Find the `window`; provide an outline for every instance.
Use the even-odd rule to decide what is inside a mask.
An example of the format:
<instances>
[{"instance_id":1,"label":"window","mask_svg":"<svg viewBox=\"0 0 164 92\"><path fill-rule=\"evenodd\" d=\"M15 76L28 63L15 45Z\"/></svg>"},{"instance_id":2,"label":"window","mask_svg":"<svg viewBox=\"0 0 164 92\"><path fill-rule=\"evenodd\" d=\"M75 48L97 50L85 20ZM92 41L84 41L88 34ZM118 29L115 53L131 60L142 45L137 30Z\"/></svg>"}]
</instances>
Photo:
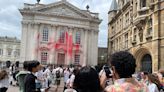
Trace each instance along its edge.
<instances>
[{"instance_id":1,"label":"window","mask_svg":"<svg viewBox=\"0 0 164 92\"><path fill-rule=\"evenodd\" d=\"M128 34L129 33L125 34L125 48L128 48Z\"/></svg>"},{"instance_id":2,"label":"window","mask_svg":"<svg viewBox=\"0 0 164 92\"><path fill-rule=\"evenodd\" d=\"M120 30L122 30L122 20L120 18Z\"/></svg>"},{"instance_id":3,"label":"window","mask_svg":"<svg viewBox=\"0 0 164 92\"><path fill-rule=\"evenodd\" d=\"M137 29L135 27L134 32L134 36L133 41L136 41L137 39Z\"/></svg>"},{"instance_id":4,"label":"window","mask_svg":"<svg viewBox=\"0 0 164 92\"><path fill-rule=\"evenodd\" d=\"M14 53L15 58L16 57L20 56L20 50L18 49L16 49Z\"/></svg>"},{"instance_id":5,"label":"window","mask_svg":"<svg viewBox=\"0 0 164 92\"><path fill-rule=\"evenodd\" d=\"M59 39L60 43L64 43L65 41L65 32L64 31L60 31L60 34Z\"/></svg>"},{"instance_id":6,"label":"window","mask_svg":"<svg viewBox=\"0 0 164 92\"><path fill-rule=\"evenodd\" d=\"M148 33L147 31L148 35L151 35L153 30L152 31L152 26L153 22L152 24L152 18L150 18L148 22Z\"/></svg>"},{"instance_id":7,"label":"window","mask_svg":"<svg viewBox=\"0 0 164 92\"><path fill-rule=\"evenodd\" d=\"M141 8L147 7L146 6L146 0L140 0Z\"/></svg>"},{"instance_id":8,"label":"window","mask_svg":"<svg viewBox=\"0 0 164 92\"><path fill-rule=\"evenodd\" d=\"M11 56L12 54L12 49L8 49L7 52L8 52L8 56Z\"/></svg>"},{"instance_id":9,"label":"window","mask_svg":"<svg viewBox=\"0 0 164 92\"><path fill-rule=\"evenodd\" d=\"M118 47L119 42L118 44L118 38L116 41L116 51L118 51L119 45Z\"/></svg>"},{"instance_id":10,"label":"window","mask_svg":"<svg viewBox=\"0 0 164 92\"><path fill-rule=\"evenodd\" d=\"M46 27L44 27L42 35L42 41L46 41L47 43L48 39L48 33L49 35L48 28Z\"/></svg>"},{"instance_id":11,"label":"window","mask_svg":"<svg viewBox=\"0 0 164 92\"><path fill-rule=\"evenodd\" d=\"M115 32L114 27L114 26L112 26L112 35L114 35L114 30Z\"/></svg>"},{"instance_id":12,"label":"window","mask_svg":"<svg viewBox=\"0 0 164 92\"><path fill-rule=\"evenodd\" d=\"M121 50L122 42L121 37L119 37L119 50Z\"/></svg>"},{"instance_id":13,"label":"window","mask_svg":"<svg viewBox=\"0 0 164 92\"><path fill-rule=\"evenodd\" d=\"M130 12L126 13L125 18L125 25L128 26L129 24L129 13Z\"/></svg>"},{"instance_id":14,"label":"window","mask_svg":"<svg viewBox=\"0 0 164 92\"><path fill-rule=\"evenodd\" d=\"M41 63L43 64L47 64L48 56L48 52L41 52Z\"/></svg>"},{"instance_id":15,"label":"window","mask_svg":"<svg viewBox=\"0 0 164 92\"><path fill-rule=\"evenodd\" d=\"M75 65L79 65L80 61L80 55L75 54L77 55L75 55L75 61L74 59Z\"/></svg>"},{"instance_id":16,"label":"window","mask_svg":"<svg viewBox=\"0 0 164 92\"><path fill-rule=\"evenodd\" d=\"M117 21L117 25L116 25L118 29L119 30L120 30L119 25L119 21Z\"/></svg>"},{"instance_id":17,"label":"window","mask_svg":"<svg viewBox=\"0 0 164 92\"><path fill-rule=\"evenodd\" d=\"M3 55L3 49L0 49L0 55Z\"/></svg>"},{"instance_id":18,"label":"window","mask_svg":"<svg viewBox=\"0 0 164 92\"><path fill-rule=\"evenodd\" d=\"M76 32L76 36L75 41L76 44L80 44L81 40L81 36L80 32Z\"/></svg>"},{"instance_id":19,"label":"window","mask_svg":"<svg viewBox=\"0 0 164 92\"><path fill-rule=\"evenodd\" d=\"M112 41L111 43L111 50L113 54L114 45Z\"/></svg>"}]
</instances>

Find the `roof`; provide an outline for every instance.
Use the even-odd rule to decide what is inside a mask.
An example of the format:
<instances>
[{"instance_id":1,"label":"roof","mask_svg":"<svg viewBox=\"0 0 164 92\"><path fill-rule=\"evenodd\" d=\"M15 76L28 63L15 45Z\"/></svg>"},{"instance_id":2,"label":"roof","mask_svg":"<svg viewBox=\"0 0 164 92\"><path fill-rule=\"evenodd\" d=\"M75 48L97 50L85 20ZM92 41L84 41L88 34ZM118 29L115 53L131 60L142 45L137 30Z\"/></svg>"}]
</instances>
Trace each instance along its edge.
<instances>
[{"instance_id":1,"label":"roof","mask_svg":"<svg viewBox=\"0 0 164 92\"><path fill-rule=\"evenodd\" d=\"M20 40L15 37L10 37L4 36L6 37L0 37L0 42L16 42L20 43Z\"/></svg>"},{"instance_id":2,"label":"roof","mask_svg":"<svg viewBox=\"0 0 164 92\"><path fill-rule=\"evenodd\" d=\"M109 12L113 11L117 11L118 8L116 7L118 7L117 4L116 0L112 0L111 6L110 7Z\"/></svg>"},{"instance_id":3,"label":"roof","mask_svg":"<svg viewBox=\"0 0 164 92\"><path fill-rule=\"evenodd\" d=\"M70 14L71 16L72 18L72 15L71 14L73 14L73 13L79 16L74 16L73 17L74 18L78 17L76 18L79 19L86 19L100 23L101 23L101 21L98 17L98 13L93 13L89 11L86 11L82 10L68 2L69 1L63 0L60 1L48 4L25 4L25 5L24 9L20 9L21 14L25 13L36 14L42 15L40 14L48 15L57 16L61 16L70 17ZM69 13L71 12L67 12L66 13L67 9L71 10L73 12ZM51 12L47 12L48 10L52 10L50 9L55 9ZM60 12L59 10L60 6L61 7L64 7L61 10ZM61 11L65 11L65 12L63 12ZM54 11L56 12L53 12Z\"/></svg>"}]
</instances>

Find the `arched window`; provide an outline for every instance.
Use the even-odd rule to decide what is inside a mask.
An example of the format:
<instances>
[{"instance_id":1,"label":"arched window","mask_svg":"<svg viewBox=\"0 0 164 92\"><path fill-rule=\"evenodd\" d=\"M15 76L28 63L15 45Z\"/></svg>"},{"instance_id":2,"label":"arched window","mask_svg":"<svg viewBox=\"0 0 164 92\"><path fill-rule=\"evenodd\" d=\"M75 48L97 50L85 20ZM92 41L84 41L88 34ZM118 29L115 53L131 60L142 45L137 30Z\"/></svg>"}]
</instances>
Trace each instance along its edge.
<instances>
[{"instance_id":1,"label":"arched window","mask_svg":"<svg viewBox=\"0 0 164 92\"><path fill-rule=\"evenodd\" d=\"M43 28L42 37L42 41L48 41L49 31L47 27L45 27Z\"/></svg>"},{"instance_id":2,"label":"arched window","mask_svg":"<svg viewBox=\"0 0 164 92\"><path fill-rule=\"evenodd\" d=\"M141 71L145 71L151 73L152 71L152 58L150 54L147 54L143 56L141 63Z\"/></svg>"}]
</instances>

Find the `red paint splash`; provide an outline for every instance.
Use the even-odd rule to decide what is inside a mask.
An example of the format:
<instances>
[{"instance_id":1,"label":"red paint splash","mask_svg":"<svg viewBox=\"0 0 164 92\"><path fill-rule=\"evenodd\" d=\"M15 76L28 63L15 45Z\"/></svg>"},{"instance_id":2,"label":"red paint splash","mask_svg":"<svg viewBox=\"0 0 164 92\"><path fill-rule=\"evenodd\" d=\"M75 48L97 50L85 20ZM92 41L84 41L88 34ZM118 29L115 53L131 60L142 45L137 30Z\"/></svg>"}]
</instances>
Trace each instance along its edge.
<instances>
[{"instance_id":1,"label":"red paint splash","mask_svg":"<svg viewBox=\"0 0 164 92\"><path fill-rule=\"evenodd\" d=\"M42 46L39 45L40 39L40 34L37 35L38 48L37 46L36 50L38 55L38 51L51 51L53 49L58 50L62 50L66 53L67 53L70 58L71 58L73 53L73 49L75 49L75 53L79 53L80 51L80 44L75 44L73 43L73 39L72 34L68 34L68 32L64 32L61 36L62 37L59 37L59 38L55 43L54 39L50 38L49 37L49 41L46 45ZM65 38L64 39L65 42L63 43L62 41L64 40L60 38Z\"/></svg>"}]
</instances>

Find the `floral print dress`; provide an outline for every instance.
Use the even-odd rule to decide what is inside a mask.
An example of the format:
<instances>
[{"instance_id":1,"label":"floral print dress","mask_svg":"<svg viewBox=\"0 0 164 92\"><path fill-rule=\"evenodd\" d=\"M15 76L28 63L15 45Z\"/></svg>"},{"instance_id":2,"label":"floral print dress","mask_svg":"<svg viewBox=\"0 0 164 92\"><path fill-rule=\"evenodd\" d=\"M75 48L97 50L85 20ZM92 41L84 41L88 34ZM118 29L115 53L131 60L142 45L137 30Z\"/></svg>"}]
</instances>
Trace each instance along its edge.
<instances>
[{"instance_id":1,"label":"floral print dress","mask_svg":"<svg viewBox=\"0 0 164 92\"><path fill-rule=\"evenodd\" d=\"M136 80L132 78L125 79L124 77L124 79L120 79L115 81L114 84L115 85L108 86L105 90L105 92L149 92L149 91L146 85L142 83L141 83Z\"/></svg>"}]
</instances>

